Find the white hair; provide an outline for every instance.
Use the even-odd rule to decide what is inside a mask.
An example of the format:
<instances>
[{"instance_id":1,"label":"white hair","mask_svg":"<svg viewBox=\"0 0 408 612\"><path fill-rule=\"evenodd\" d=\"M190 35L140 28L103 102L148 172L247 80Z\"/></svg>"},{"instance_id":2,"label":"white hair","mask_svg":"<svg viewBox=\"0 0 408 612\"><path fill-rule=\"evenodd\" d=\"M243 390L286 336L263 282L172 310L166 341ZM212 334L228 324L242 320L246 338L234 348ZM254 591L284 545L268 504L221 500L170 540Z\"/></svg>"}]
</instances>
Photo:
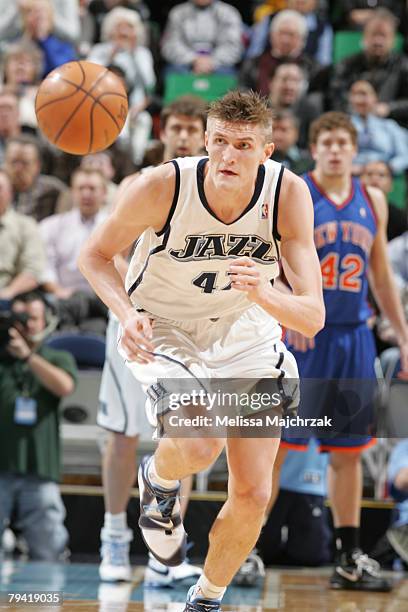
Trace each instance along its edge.
<instances>
[{"instance_id":1,"label":"white hair","mask_svg":"<svg viewBox=\"0 0 408 612\"><path fill-rule=\"evenodd\" d=\"M114 30L118 23L125 21L135 29L138 44L143 44L145 39L145 29L140 17L136 11L122 7L116 7L109 11L103 20L101 31L101 38L103 42L109 41Z\"/></svg>"},{"instance_id":2,"label":"white hair","mask_svg":"<svg viewBox=\"0 0 408 612\"><path fill-rule=\"evenodd\" d=\"M278 30L284 22L289 22L296 24L297 27L302 38L305 39L308 33L308 28L306 18L302 14L297 11L289 9L285 9L278 12L273 18L271 22L270 28L270 32L274 32Z\"/></svg>"}]
</instances>

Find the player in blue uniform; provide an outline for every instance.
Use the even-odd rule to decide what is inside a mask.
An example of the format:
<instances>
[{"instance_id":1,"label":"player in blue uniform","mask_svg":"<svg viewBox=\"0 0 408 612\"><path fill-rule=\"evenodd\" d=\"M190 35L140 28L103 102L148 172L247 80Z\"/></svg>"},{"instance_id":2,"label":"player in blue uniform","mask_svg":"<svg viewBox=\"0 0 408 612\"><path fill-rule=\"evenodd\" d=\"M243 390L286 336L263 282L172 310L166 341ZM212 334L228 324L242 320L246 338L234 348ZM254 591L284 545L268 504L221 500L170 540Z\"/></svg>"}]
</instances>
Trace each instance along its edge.
<instances>
[{"instance_id":1,"label":"player in blue uniform","mask_svg":"<svg viewBox=\"0 0 408 612\"><path fill-rule=\"evenodd\" d=\"M323 115L313 123L310 134L312 154L316 163L315 170L304 177L313 199L315 218L315 242L321 266L326 314L326 325L312 341L288 330L287 343L295 354L301 378L324 379L374 379L375 343L367 323L371 313L367 302L368 280L379 307L392 323L400 343L402 370L406 374L408 370L408 333L386 252L387 204L381 192L374 188L364 188L358 179L351 177L352 159L356 152L356 132L348 117L341 113L331 112ZM362 554L359 543L360 507L362 490L361 451L376 442L368 435L319 439L321 451L330 451L329 492L335 527L338 556L331 582L331 588L388 591L391 585L380 576L378 564ZM305 449L305 440L290 438L286 435L286 439L281 445L278 462L281 466L286 448ZM357 433L368 431L372 416L369 406L364 409ZM305 402L305 412L316 413L316 402ZM328 401L323 392L317 403Z\"/></svg>"}]
</instances>

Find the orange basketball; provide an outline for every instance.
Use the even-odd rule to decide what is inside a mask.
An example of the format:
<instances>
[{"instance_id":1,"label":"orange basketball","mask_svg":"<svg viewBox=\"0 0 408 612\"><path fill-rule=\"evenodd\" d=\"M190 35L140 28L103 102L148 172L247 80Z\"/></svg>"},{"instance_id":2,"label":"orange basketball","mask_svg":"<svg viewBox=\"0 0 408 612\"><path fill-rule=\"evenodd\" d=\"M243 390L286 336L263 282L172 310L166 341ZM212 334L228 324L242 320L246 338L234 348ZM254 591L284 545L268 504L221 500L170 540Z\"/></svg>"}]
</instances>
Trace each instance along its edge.
<instances>
[{"instance_id":1,"label":"orange basketball","mask_svg":"<svg viewBox=\"0 0 408 612\"><path fill-rule=\"evenodd\" d=\"M74 61L62 65L50 73L41 84L38 90L35 102L35 109L39 127L50 142L65 152L78 155L83 155L103 150L113 143L124 126L128 110L127 94L120 78L103 66L85 61Z\"/></svg>"}]
</instances>

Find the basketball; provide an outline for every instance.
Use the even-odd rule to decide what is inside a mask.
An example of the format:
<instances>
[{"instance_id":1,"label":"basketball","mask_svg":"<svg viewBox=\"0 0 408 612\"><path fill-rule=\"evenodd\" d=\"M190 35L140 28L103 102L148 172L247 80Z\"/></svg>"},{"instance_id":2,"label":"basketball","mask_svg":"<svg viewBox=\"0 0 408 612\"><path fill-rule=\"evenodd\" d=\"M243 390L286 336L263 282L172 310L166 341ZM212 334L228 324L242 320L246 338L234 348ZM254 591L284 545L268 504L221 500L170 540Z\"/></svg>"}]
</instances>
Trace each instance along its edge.
<instances>
[{"instance_id":1,"label":"basketball","mask_svg":"<svg viewBox=\"0 0 408 612\"><path fill-rule=\"evenodd\" d=\"M73 61L62 65L50 73L41 84L36 95L35 109L39 127L47 140L65 152L77 155L84 155L101 151L113 143L123 128L128 113L128 102L125 88L120 78L104 66L85 61Z\"/></svg>"}]
</instances>

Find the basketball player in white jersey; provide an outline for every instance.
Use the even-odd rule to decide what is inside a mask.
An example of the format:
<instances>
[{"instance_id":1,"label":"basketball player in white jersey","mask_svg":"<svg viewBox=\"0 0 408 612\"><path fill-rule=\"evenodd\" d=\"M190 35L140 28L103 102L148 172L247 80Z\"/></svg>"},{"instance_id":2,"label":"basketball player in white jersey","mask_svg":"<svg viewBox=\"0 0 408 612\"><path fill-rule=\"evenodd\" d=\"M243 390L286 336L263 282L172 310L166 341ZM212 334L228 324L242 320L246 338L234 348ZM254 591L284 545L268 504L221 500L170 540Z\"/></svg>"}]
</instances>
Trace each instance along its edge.
<instances>
[{"instance_id":1,"label":"basketball player in white jersey","mask_svg":"<svg viewBox=\"0 0 408 612\"><path fill-rule=\"evenodd\" d=\"M101 533L101 550L102 560L99 570L101 580L110 582L129 581L133 578L129 558L129 546L133 536L127 524L126 510L132 487L136 478L136 452L139 436L144 435L151 437L152 431L141 408L145 403L145 397L141 385L126 366L117 349L118 319L110 313L106 342L106 356L99 396L98 424L110 432L104 453L102 465L105 505L104 524ZM197 156L204 150L204 137L207 109L206 103L196 96L183 96L163 108L160 119L161 123L160 138L164 146L163 157L165 161L188 155ZM168 586L172 583L199 575L200 569L185 562L175 567L166 567L150 555L144 578L144 586ZM187 505L192 478L184 480L182 508L184 516ZM125 278L128 265L125 257L115 257L115 264ZM132 179L133 175L122 182L121 189Z\"/></svg>"},{"instance_id":2,"label":"basketball player in white jersey","mask_svg":"<svg viewBox=\"0 0 408 612\"><path fill-rule=\"evenodd\" d=\"M210 106L206 136L207 158L180 158L135 179L122 195L108 221L97 229L81 253L79 264L86 278L121 322L120 349L133 373L152 396L156 390L160 404L170 400L162 379L186 378L186 371L199 378L244 378L297 377L296 363L282 342L279 323L312 338L325 324L320 271L313 239L313 208L305 182L269 159L273 151L271 111L264 100L254 93L230 92ZM162 438L154 456L143 463L139 471L141 514L139 523L144 540L155 557L168 565L176 565L185 557L185 536L178 497L180 479L208 467L226 445L229 470L228 497L209 534L209 548L202 576L188 593L185 612L219 611L225 589L256 542L270 494L272 469L279 443L278 438ZM111 260L140 236L126 279L126 290ZM280 258L293 294L285 296L270 284L278 276Z\"/></svg>"}]
</instances>

